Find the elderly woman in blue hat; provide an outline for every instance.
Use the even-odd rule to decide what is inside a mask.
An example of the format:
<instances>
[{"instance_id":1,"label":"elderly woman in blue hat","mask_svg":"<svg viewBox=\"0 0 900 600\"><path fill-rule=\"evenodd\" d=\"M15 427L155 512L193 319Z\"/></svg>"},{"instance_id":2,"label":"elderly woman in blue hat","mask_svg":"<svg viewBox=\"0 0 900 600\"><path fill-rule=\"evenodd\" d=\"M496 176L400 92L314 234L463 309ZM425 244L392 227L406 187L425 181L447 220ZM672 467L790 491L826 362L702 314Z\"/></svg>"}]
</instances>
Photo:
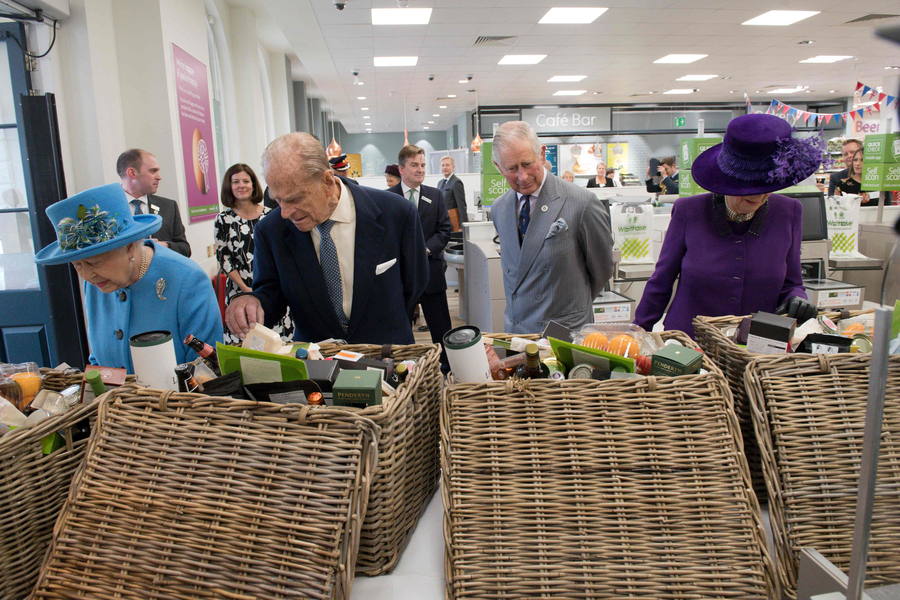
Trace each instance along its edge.
<instances>
[{"instance_id":1,"label":"elderly woman in blue hat","mask_svg":"<svg viewBox=\"0 0 900 600\"><path fill-rule=\"evenodd\" d=\"M123 368L134 374L129 342L130 337L150 331L166 330L173 334L177 363L183 363L197 357L182 342L190 334L213 345L222 339L223 326L211 284L205 272L193 261L146 238L161 227L161 218L157 215L132 215L120 184L111 184L87 190L50 206L46 211L57 232L58 241L47 246L36 255L35 263L45 265L71 263L84 281L84 293L92 364Z\"/></svg>"},{"instance_id":2,"label":"elderly woman in blue hat","mask_svg":"<svg viewBox=\"0 0 900 600\"><path fill-rule=\"evenodd\" d=\"M729 122L723 142L700 154L692 165L692 174L697 185L712 192L676 200L655 271L648 282L635 315L635 323L649 330L666 313L665 328L683 331L694 337L692 320L697 316L746 315L760 311L785 313L801 322L816 315L816 307L808 302L802 280L800 258L802 227L802 205L798 200L772 193L798 183L813 174L819 167L825 155L822 138L796 139L788 122L772 115L748 114ZM674 298L668 306L676 279L678 283Z\"/></svg>"}]
</instances>

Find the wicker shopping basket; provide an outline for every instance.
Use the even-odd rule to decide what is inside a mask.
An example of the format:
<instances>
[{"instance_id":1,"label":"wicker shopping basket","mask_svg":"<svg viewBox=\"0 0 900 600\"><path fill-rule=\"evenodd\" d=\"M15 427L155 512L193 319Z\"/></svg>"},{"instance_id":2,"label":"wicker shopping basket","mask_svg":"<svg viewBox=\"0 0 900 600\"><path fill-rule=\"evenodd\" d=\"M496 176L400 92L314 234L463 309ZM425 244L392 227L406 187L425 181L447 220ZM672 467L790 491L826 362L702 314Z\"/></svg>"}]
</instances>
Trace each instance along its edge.
<instances>
[{"instance_id":1,"label":"wicker shopping basket","mask_svg":"<svg viewBox=\"0 0 900 600\"><path fill-rule=\"evenodd\" d=\"M73 385L80 385L84 379L84 373L74 368L63 371L46 368L41 368L40 373L42 377L42 387L54 391L61 391ZM136 378L134 374L126 376L126 384L136 382Z\"/></svg>"},{"instance_id":2,"label":"wicker shopping basket","mask_svg":"<svg viewBox=\"0 0 900 600\"><path fill-rule=\"evenodd\" d=\"M356 413L374 421L382 429L379 441L379 463L373 479L365 521L362 526L360 546L356 567L358 573L373 576L389 572L395 567L431 497L436 489L440 475L439 440L439 412L443 378L440 371L440 345L350 345L344 346L322 345L323 355L332 356L341 350L357 351L375 359L386 353L396 360L416 359L417 366L397 394L382 405L367 408Z\"/></svg>"},{"instance_id":3,"label":"wicker shopping basket","mask_svg":"<svg viewBox=\"0 0 900 600\"><path fill-rule=\"evenodd\" d=\"M749 487L749 476L727 382L708 358L703 358L708 373L677 377L603 381L519 381L451 385L445 389L441 413L446 599L554 598L606 599L753 598L772 600L778 597L773 563L767 552L759 506ZM670 331L665 337L688 338Z\"/></svg>"},{"instance_id":4,"label":"wicker shopping basket","mask_svg":"<svg viewBox=\"0 0 900 600\"><path fill-rule=\"evenodd\" d=\"M753 431L752 418L744 384L744 374L746 366L753 360L764 355L751 353L724 335L727 329L738 326L745 316L701 317L694 318L693 324L697 341L702 349L708 354L724 373L729 383L734 400L735 408L743 437L754 490L762 503L766 500L766 488L762 470L760 454ZM836 322L840 321L841 313L836 312L825 314ZM872 311L853 311L849 313L851 317Z\"/></svg>"},{"instance_id":5,"label":"wicker shopping basket","mask_svg":"<svg viewBox=\"0 0 900 600\"><path fill-rule=\"evenodd\" d=\"M753 415L753 425L762 450L763 470L770 500L769 509L779 575L786 595L795 598L801 548L814 548L846 573L850 562L867 399L870 355L839 354L835 355L798 355L762 358L751 362L746 371L746 387ZM866 573L869 584L900 583L900 356L890 356L876 487Z\"/></svg>"},{"instance_id":6,"label":"wicker shopping basket","mask_svg":"<svg viewBox=\"0 0 900 600\"><path fill-rule=\"evenodd\" d=\"M84 455L89 440L72 441L72 427L84 419L94 419L97 409L97 402L85 405L80 405L61 415L47 418L32 428L13 430L0 438L0 562L0 599L18 599L26 597L33 587L39 572L40 564L52 536L54 524L67 496L70 483ZM57 432L66 440L65 446L47 455L42 452L42 438Z\"/></svg>"},{"instance_id":7,"label":"wicker shopping basket","mask_svg":"<svg viewBox=\"0 0 900 600\"><path fill-rule=\"evenodd\" d=\"M346 599L350 595L360 526L377 457L377 427L371 421L339 409L263 403L141 388L113 390L100 400L96 429L60 516L32 598L94 597L191 599L196 598L279 598Z\"/></svg>"}]
</instances>

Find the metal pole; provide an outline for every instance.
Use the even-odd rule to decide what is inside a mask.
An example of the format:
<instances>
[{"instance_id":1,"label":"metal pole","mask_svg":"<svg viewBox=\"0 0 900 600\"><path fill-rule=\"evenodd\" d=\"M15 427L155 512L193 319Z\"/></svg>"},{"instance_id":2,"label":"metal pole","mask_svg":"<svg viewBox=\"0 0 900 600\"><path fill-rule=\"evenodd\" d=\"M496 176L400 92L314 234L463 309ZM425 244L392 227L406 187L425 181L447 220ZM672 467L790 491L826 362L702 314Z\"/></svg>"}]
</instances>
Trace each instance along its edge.
<instances>
[{"instance_id":1,"label":"metal pole","mask_svg":"<svg viewBox=\"0 0 900 600\"><path fill-rule=\"evenodd\" d=\"M875 314L875 323L870 371L863 446L861 459L857 506L855 519L847 593L847 600L862 600L863 592L874 497L875 492L879 450L888 370L888 352L893 311L886 308L877 308Z\"/></svg>"}]
</instances>

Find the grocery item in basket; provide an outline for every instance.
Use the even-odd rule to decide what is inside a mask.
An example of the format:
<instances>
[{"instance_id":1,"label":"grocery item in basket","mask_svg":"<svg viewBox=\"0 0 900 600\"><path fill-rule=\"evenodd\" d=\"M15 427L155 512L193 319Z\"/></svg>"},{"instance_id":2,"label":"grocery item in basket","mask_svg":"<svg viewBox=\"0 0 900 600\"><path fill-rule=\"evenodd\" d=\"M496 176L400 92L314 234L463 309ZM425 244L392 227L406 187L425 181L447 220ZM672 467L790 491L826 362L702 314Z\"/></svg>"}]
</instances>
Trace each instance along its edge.
<instances>
[{"instance_id":1,"label":"grocery item in basket","mask_svg":"<svg viewBox=\"0 0 900 600\"><path fill-rule=\"evenodd\" d=\"M679 376L697 373L701 368L703 354L699 351L681 346L667 345L652 356L650 374L654 376Z\"/></svg>"},{"instance_id":2,"label":"grocery item in basket","mask_svg":"<svg viewBox=\"0 0 900 600\"><path fill-rule=\"evenodd\" d=\"M173 340L171 332L162 330L139 333L129 338L132 360L137 378L143 385L156 389L178 391L178 384L175 374L175 368L177 364Z\"/></svg>"},{"instance_id":3,"label":"grocery item in basket","mask_svg":"<svg viewBox=\"0 0 900 600\"><path fill-rule=\"evenodd\" d=\"M241 345L242 348L272 353L277 353L284 345L280 337L277 333L261 324L257 323L254 327L249 330L244 339Z\"/></svg>"},{"instance_id":4,"label":"grocery item in basket","mask_svg":"<svg viewBox=\"0 0 900 600\"><path fill-rule=\"evenodd\" d=\"M790 342L793 336L796 323L796 319L777 315L760 311L752 316L747 341L747 350L759 354L778 354L787 353L790 349Z\"/></svg>"},{"instance_id":5,"label":"grocery item in basket","mask_svg":"<svg viewBox=\"0 0 900 600\"><path fill-rule=\"evenodd\" d=\"M828 354L847 353L851 351L851 339L840 335L820 334L814 333L806 336L804 340L799 344L796 350L797 353Z\"/></svg>"},{"instance_id":6,"label":"grocery item in basket","mask_svg":"<svg viewBox=\"0 0 900 600\"><path fill-rule=\"evenodd\" d=\"M479 383L493 380L487 356L483 348L482 335L480 330L473 326L465 325L450 330L444 336L442 341L454 376L459 382Z\"/></svg>"},{"instance_id":7,"label":"grocery item in basket","mask_svg":"<svg viewBox=\"0 0 900 600\"><path fill-rule=\"evenodd\" d=\"M585 336L582 345L601 350L607 350L608 348L609 341L606 335L601 332L592 332Z\"/></svg>"},{"instance_id":8,"label":"grocery item in basket","mask_svg":"<svg viewBox=\"0 0 900 600\"><path fill-rule=\"evenodd\" d=\"M622 334L610 340L608 344L608 351L612 353L617 354L624 357L631 358L638 356L639 352L639 348L637 340L628 334Z\"/></svg>"},{"instance_id":9,"label":"grocery item in basket","mask_svg":"<svg viewBox=\"0 0 900 600\"><path fill-rule=\"evenodd\" d=\"M516 372L516 376L521 379L548 379L550 375L549 368L544 364L540 360L538 345L534 343L530 343L526 346L525 353L526 357L524 362L518 368Z\"/></svg>"},{"instance_id":10,"label":"grocery item in basket","mask_svg":"<svg viewBox=\"0 0 900 600\"><path fill-rule=\"evenodd\" d=\"M360 408L382 404L381 371L355 370L342 370L339 374L333 388L333 400L335 406L348 406Z\"/></svg>"}]
</instances>

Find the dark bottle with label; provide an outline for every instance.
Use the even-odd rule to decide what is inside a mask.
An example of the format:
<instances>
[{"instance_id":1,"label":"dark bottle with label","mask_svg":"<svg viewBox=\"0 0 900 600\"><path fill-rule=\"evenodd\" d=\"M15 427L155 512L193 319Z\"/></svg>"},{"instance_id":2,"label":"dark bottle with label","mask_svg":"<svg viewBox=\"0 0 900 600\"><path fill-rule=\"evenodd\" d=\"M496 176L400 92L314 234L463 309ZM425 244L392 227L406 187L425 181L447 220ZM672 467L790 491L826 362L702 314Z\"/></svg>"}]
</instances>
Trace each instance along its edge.
<instances>
[{"instance_id":1,"label":"dark bottle with label","mask_svg":"<svg viewBox=\"0 0 900 600\"><path fill-rule=\"evenodd\" d=\"M221 375L216 351L213 347L192 335L188 335L184 340L184 344L194 350L207 364L213 371L217 377Z\"/></svg>"},{"instance_id":2,"label":"dark bottle with label","mask_svg":"<svg viewBox=\"0 0 900 600\"><path fill-rule=\"evenodd\" d=\"M191 392L202 391L202 389L196 381L193 376L192 368L190 364L183 364L176 366L175 371L177 382L178 382L179 392Z\"/></svg>"},{"instance_id":3,"label":"dark bottle with label","mask_svg":"<svg viewBox=\"0 0 900 600\"><path fill-rule=\"evenodd\" d=\"M407 365L403 363L399 363L395 368L394 372L399 384L401 384L405 382L409 374Z\"/></svg>"},{"instance_id":4,"label":"dark bottle with label","mask_svg":"<svg viewBox=\"0 0 900 600\"><path fill-rule=\"evenodd\" d=\"M526 355L525 362L520 365L515 375L521 379L548 379L550 375L548 367L540 361L539 350L537 344L533 343L526 344Z\"/></svg>"}]
</instances>

